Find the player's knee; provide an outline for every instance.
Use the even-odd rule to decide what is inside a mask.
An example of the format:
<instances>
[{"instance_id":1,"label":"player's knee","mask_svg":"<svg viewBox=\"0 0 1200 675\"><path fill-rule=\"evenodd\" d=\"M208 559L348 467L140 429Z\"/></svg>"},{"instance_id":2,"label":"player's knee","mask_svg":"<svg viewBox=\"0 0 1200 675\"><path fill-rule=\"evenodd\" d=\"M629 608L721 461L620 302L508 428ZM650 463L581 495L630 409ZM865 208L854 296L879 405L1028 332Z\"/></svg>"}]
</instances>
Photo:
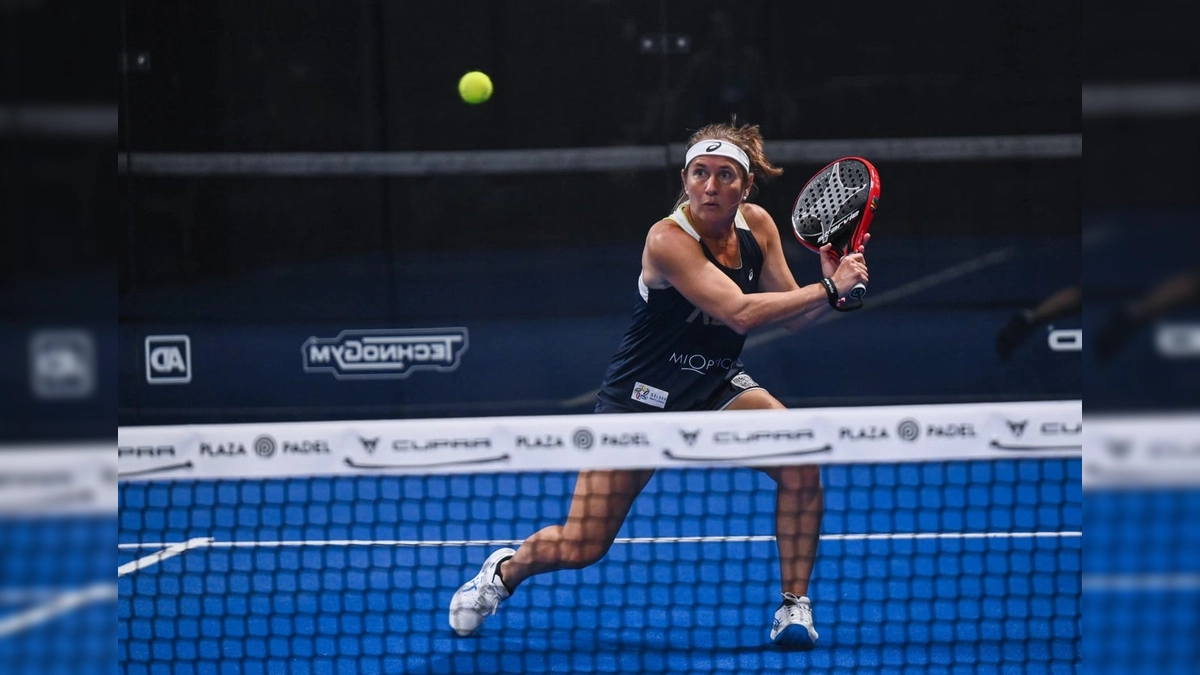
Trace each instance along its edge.
<instances>
[{"instance_id":1,"label":"player's knee","mask_svg":"<svg viewBox=\"0 0 1200 675\"><path fill-rule=\"evenodd\" d=\"M560 542L559 563L563 566L570 569L579 569L590 565L600 560L607 552L612 542L611 538L604 540L599 540L576 528L567 527L564 531Z\"/></svg>"},{"instance_id":2,"label":"player's knee","mask_svg":"<svg viewBox=\"0 0 1200 675\"><path fill-rule=\"evenodd\" d=\"M579 569L590 566L603 558L608 549L608 545L589 541L577 541L568 543L565 542L560 554L560 562L566 569Z\"/></svg>"},{"instance_id":3,"label":"player's knee","mask_svg":"<svg viewBox=\"0 0 1200 675\"><path fill-rule=\"evenodd\" d=\"M779 489L798 492L818 491L821 487L820 471L818 466L791 466L789 467L780 467L774 476L778 484Z\"/></svg>"}]
</instances>

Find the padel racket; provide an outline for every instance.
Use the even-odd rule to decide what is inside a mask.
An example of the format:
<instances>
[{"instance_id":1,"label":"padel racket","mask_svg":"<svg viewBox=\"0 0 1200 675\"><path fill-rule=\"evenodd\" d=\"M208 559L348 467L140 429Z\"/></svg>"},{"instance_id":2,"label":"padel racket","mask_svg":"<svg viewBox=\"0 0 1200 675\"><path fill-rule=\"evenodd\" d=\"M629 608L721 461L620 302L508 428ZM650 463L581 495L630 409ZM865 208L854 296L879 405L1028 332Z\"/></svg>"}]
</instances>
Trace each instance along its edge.
<instances>
[{"instance_id":1,"label":"padel racket","mask_svg":"<svg viewBox=\"0 0 1200 675\"><path fill-rule=\"evenodd\" d=\"M844 256L858 248L868 230L877 205L880 193L879 176L874 166L866 159L851 156L837 159L810 178L796 199L791 217L796 238L806 247L817 252L827 243L831 243L833 250ZM865 295L866 287L860 282L849 291L848 297L860 299Z\"/></svg>"}]
</instances>

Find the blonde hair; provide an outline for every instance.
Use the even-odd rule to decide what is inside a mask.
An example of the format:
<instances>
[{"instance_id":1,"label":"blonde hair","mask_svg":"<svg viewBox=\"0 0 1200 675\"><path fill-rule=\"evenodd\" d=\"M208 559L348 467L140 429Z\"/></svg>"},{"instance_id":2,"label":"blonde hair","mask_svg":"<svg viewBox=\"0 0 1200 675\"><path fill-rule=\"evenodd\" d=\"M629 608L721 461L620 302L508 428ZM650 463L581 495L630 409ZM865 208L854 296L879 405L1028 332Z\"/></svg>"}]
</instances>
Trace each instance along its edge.
<instances>
[{"instance_id":1,"label":"blonde hair","mask_svg":"<svg viewBox=\"0 0 1200 675\"><path fill-rule=\"evenodd\" d=\"M735 114L729 123L708 124L692 133L685 146L690 147L700 140L707 139L716 139L730 142L742 149L749 158L751 172L755 175L756 184L753 189L757 190L757 182L778 176L783 173L783 169L772 164L766 157L763 146L764 142L759 125L739 124ZM682 189L674 207L676 208L686 201L686 190Z\"/></svg>"}]
</instances>

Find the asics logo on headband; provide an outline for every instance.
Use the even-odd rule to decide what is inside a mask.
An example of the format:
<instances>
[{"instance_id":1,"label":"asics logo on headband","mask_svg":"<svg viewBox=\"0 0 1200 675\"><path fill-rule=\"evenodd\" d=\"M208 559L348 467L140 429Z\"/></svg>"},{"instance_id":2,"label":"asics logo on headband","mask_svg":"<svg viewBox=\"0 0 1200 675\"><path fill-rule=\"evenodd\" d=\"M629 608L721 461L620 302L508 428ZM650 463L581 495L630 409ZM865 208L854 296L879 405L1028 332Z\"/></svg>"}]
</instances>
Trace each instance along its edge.
<instances>
[{"instance_id":1,"label":"asics logo on headband","mask_svg":"<svg viewBox=\"0 0 1200 675\"><path fill-rule=\"evenodd\" d=\"M739 147L732 143L714 139L702 139L693 144L686 153L685 162L685 169L699 155L711 155L724 156L737 162L749 174L751 170L748 155Z\"/></svg>"}]
</instances>

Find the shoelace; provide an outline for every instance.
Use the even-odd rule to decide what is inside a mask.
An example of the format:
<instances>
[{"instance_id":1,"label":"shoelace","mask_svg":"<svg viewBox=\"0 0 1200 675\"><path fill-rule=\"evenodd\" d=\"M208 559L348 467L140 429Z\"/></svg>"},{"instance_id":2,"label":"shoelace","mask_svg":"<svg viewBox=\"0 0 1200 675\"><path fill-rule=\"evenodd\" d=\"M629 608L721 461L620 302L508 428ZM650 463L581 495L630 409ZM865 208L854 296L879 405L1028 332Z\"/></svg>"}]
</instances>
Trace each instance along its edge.
<instances>
[{"instance_id":1,"label":"shoelace","mask_svg":"<svg viewBox=\"0 0 1200 675\"><path fill-rule=\"evenodd\" d=\"M810 605L806 602L802 602L799 597L791 593L784 593L782 597L794 604L785 605L791 623L800 623L806 626L812 625L812 614Z\"/></svg>"},{"instance_id":2,"label":"shoelace","mask_svg":"<svg viewBox=\"0 0 1200 675\"><path fill-rule=\"evenodd\" d=\"M480 588L474 603L476 609L486 609L488 616L495 615L502 600L493 582L485 582Z\"/></svg>"}]
</instances>

